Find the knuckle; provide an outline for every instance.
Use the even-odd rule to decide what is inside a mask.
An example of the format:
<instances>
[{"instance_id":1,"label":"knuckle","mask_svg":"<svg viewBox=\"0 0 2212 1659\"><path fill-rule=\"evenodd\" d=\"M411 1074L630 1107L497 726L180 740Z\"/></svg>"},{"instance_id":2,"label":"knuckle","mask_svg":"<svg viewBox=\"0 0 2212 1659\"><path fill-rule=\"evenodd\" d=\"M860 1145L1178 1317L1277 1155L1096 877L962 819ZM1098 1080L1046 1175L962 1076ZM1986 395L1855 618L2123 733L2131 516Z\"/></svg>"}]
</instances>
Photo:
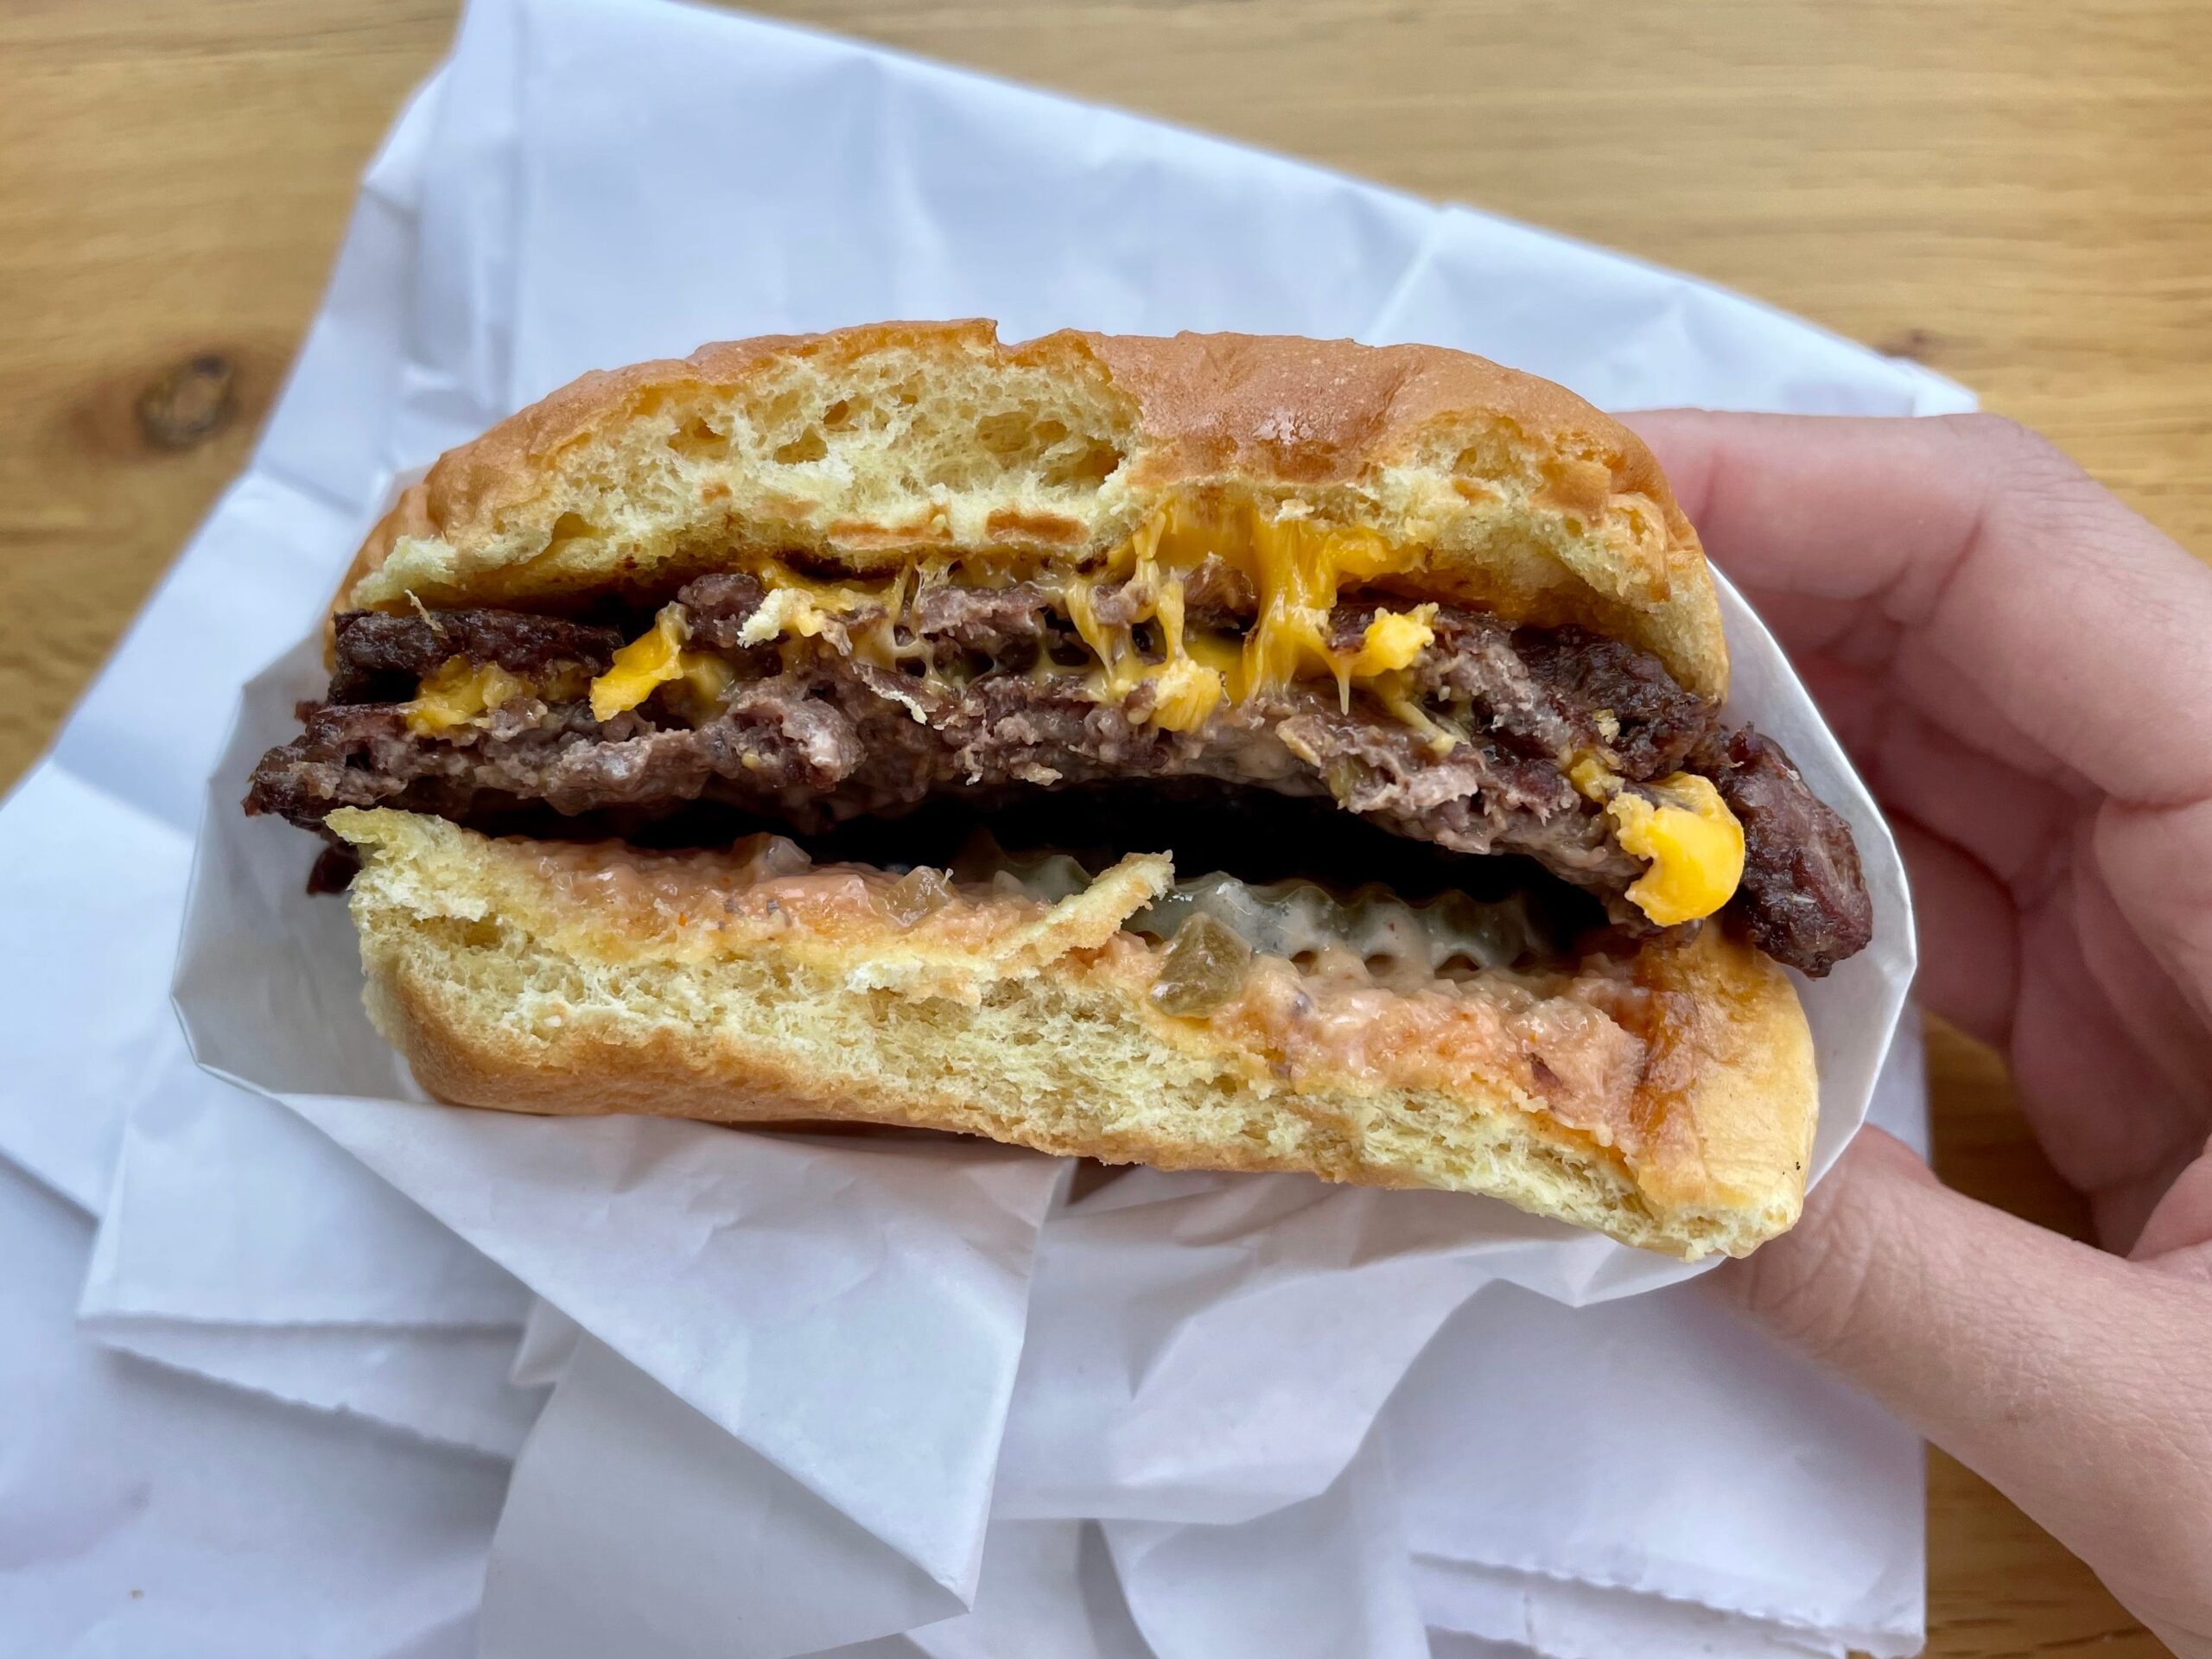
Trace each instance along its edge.
<instances>
[{"instance_id":1,"label":"knuckle","mask_svg":"<svg viewBox=\"0 0 2212 1659\"><path fill-rule=\"evenodd\" d=\"M1984 411L1940 417L1962 444L1999 464L2036 466L2056 462L2071 466L2064 453L2042 434L2009 416Z\"/></svg>"},{"instance_id":2,"label":"knuckle","mask_svg":"<svg viewBox=\"0 0 2212 1659\"><path fill-rule=\"evenodd\" d=\"M2002 416L1979 413L1944 417L1956 448L1956 467L1982 503L1977 531L2069 552L2085 569L2112 569L2140 560L2143 534L2157 535L2069 455L2041 434Z\"/></svg>"},{"instance_id":3,"label":"knuckle","mask_svg":"<svg viewBox=\"0 0 2212 1659\"><path fill-rule=\"evenodd\" d=\"M1965 464L1982 472L1993 486L2008 494L2049 500L2087 492L2101 498L2104 492L2082 467L2048 437L2010 417L1984 411L1941 417L1960 446Z\"/></svg>"},{"instance_id":4,"label":"knuckle","mask_svg":"<svg viewBox=\"0 0 2212 1659\"><path fill-rule=\"evenodd\" d=\"M2048 444L2037 432L2012 417L1985 410L1940 416L1942 424L1974 447L2001 454L2024 450Z\"/></svg>"}]
</instances>

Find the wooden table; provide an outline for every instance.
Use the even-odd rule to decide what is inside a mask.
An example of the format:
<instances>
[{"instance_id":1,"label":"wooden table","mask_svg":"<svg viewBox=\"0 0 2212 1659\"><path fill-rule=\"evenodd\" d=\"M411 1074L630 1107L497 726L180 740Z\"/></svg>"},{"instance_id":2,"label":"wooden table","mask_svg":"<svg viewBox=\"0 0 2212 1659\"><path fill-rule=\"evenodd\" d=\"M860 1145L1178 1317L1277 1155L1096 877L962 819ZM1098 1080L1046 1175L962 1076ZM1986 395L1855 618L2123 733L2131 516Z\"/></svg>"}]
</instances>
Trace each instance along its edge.
<instances>
[{"instance_id":1,"label":"wooden table","mask_svg":"<svg viewBox=\"0 0 2212 1659\"><path fill-rule=\"evenodd\" d=\"M2203 95L2203 14L2193 0L1668 0L1634 9L1607 0L770 0L766 10L1229 134L1426 194L1470 201L1712 277L1966 381L1993 407L2044 429L2162 526L2202 553L2212 546L2212 101ZM238 469L323 283L359 169L403 96L440 54L453 23L448 0L390 0L361 9L315 0L0 0L0 781L30 762L217 489ZM1929 1483L1930 1652L1955 1656L2158 1651L2075 1562L1985 1484L1938 1455ZM2078 1228L2079 1212L2024 1136L1993 1058L1940 1031L1934 1044L1939 1167L1961 1188L2056 1227ZM234 374L229 413L169 393L156 444L137 413L142 395L179 362L211 352Z\"/></svg>"}]
</instances>

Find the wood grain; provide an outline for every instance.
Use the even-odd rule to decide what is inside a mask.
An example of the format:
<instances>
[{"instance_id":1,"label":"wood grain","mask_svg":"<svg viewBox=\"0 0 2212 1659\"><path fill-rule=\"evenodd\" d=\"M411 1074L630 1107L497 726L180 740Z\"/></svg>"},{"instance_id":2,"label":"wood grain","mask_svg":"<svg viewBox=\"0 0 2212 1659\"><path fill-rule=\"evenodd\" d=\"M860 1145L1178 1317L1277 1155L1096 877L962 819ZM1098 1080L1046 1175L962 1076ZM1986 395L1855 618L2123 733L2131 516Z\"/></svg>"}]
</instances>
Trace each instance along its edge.
<instances>
[{"instance_id":1,"label":"wood grain","mask_svg":"<svg viewBox=\"0 0 2212 1659\"><path fill-rule=\"evenodd\" d=\"M1709 276L1965 380L1993 407L2045 429L2150 517L2200 553L2212 548L2212 100L2203 96L2202 11L2189 0L1662 0L1633 10L1601 0L1529 6L1518 0L771 0L769 12L1208 128L1431 196L1466 200ZM340 8L303 0L0 0L0 779L34 758L190 528L241 462L323 283L358 173L400 100L444 48L453 15L441 0ZM2047 1654L2092 1645L2120 1659L2158 1651L2080 1567L1988 1487L1938 1455L1930 1465L1930 1652L1951 1656ZM1938 1166L1960 1187L2054 1226L2078 1230L2080 1211L2024 1138L1998 1063L1961 1037L1934 1034ZM174 449L148 438L137 404L150 382L204 353L229 365L230 410L211 437Z\"/></svg>"}]
</instances>

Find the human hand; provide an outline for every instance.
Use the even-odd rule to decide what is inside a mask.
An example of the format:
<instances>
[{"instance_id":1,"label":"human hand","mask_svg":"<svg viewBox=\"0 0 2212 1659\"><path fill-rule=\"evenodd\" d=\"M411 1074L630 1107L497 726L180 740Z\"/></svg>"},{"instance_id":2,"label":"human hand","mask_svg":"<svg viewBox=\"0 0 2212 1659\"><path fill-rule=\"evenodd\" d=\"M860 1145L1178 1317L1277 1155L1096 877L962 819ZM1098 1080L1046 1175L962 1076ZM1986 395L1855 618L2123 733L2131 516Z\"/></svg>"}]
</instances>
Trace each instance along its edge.
<instances>
[{"instance_id":1,"label":"human hand","mask_svg":"<svg viewBox=\"0 0 2212 1659\"><path fill-rule=\"evenodd\" d=\"M1944 1189L1906 1147L1877 1130L1863 1133L1808 1200L1798 1228L1711 1281L1789 1344L1850 1377L2002 1491L2080 1557L2177 1654L2212 1657L2212 574L2041 440L2000 419L1850 420L1667 412L1636 416L1715 560L1776 631L1889 817L1914 882L1927 1005L2007 1053L2024 1113L2058 1173L2088 1197L2101 1250L2054 1235Z\"/></svg>"}]
</instances>

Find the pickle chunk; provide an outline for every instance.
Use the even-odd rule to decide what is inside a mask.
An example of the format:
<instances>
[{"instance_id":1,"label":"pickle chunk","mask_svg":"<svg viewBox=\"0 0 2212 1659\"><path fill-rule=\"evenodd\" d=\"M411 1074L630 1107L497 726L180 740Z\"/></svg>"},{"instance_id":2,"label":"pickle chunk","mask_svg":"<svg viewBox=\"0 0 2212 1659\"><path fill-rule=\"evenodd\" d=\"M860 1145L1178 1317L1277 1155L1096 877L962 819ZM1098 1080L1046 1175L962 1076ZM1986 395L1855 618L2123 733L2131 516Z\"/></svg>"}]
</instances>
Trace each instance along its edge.
<instances>
[{"instance_id":1,"label":"pickle chunk","mask_svg":"<svg viewBox=\"0 0 2212 1659\"><path fill-rule=\"evenodd\" d=\"M952 884L944 872L927 867L917 867L899 879L878 900L880 907L899 928L911 928L950 901L953 894Z\"/></svg>"},{"instance_id":2,"label":"pickle chunk","mask_svg":"<svg viewBox=\"0 0 2212 1659\"><path fill-rule=\"evenodd\" d=\"M1229 1003L1240 991L1251 964L1252 950L1233 930L1203 912L1190 918L1177 930L1148 995L1159 1010L1174 1017L1205 1017Z\"/></svg>"}]
</instances>

